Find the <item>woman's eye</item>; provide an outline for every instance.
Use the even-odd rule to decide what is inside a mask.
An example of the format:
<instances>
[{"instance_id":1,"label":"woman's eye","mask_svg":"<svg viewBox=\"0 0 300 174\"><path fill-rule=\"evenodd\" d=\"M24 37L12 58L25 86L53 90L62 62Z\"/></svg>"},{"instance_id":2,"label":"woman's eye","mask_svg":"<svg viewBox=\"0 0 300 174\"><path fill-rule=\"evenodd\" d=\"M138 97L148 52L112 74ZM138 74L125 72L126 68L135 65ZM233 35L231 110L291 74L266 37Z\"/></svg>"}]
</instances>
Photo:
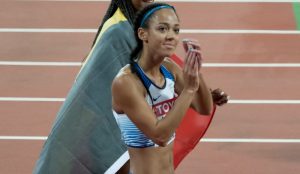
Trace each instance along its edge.
<instances>
[{"instance_id":1,"label":"woman's eye","mask_svg":"<svg viewBox=\"0 0 300 174\"><path fill-rule=\"evenodd\" d=\"M167 30L167 28L165 27L159 27L158 30L162 32L168 31Z\"/></svg>"},{"instance_id":2,"label":"woman's eye","mask_svg":"<svg viewBox=\"0 0 300 174\"><path fill-rule=\"evenodd\" d=\"M179 35L180 29L174 29L174 31L177 35L178 33Z\"/></svg>"}]
</instances>

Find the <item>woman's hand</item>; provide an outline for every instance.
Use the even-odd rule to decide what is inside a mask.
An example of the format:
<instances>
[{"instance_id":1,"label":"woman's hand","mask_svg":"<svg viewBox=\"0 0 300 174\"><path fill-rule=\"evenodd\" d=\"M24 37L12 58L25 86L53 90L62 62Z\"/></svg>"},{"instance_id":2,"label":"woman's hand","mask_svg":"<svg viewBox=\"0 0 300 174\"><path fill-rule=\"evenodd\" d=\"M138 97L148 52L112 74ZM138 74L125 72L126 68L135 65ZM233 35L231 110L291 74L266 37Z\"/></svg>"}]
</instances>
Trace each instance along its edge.
<instances>
[{"instance_id":1,"label":"woman's hand","mask_svg":"<svg viewBox=\"0 0 300 174\"><path fill-rule=\"evenodd\" d=\"M187 54L186 55L185 61L183 69L184 85L184 90L188 90L190 92L195 92L198 90L200 82L199 80L200 72L202 64L202 59L200 51L200 46L198 42L193 40L184 40L183 43L184 48Z\"/></svg>"},{"instance_id":2,"label":"woman's hand","mask_svg":"<svg viewBox=\"0 0 300 174\"><path fill-rule=\"evenodd\" d=\"M200 44L197 40L191 39L184 39L183 42L183 46L186 53L190 50L192 50L197 54L197 58L199 62L198 61L199 65L199 67L198 71L199 69L198 73L200 74L200 72L202 65L202 60L201 49Z\"/></svg>"},{"instance_id":3,"label":"woman's hand","mask_svg":"<svg viewBox=\"0 0 300 174\"><path fill-rule=\"evenodd\" d=\"M213 90L211 89L210 88L214 104L219 105L217 106L221 106L227 103L230 98L230 96L219 88Z\"/></svg>"}]
</instances>

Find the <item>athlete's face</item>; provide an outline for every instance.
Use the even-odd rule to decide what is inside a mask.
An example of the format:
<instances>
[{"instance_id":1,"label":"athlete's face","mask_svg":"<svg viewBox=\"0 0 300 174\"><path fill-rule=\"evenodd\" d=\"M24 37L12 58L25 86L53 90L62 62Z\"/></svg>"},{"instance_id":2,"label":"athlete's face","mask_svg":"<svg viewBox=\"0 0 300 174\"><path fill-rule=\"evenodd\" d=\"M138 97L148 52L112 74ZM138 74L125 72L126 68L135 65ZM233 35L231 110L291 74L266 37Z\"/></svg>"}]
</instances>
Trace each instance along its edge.
<instances>
[{"instance_id":1,"label":"athlete's face","mask_svg":"<svg viewBox=\"0 0 300 174\"><path fill-rule=\"evenodd\" d=\"M170 57L175 52L179 39L179 33L180 27L179 20L176 14L173 9L167 8L156 11L149 20L149 25L148 29L145 29L144 43L144 47L148 47L146 48L150 51L148 52L154 52L162 56L166 57Z\"/></svg>"},{"instance_id":2,"label":"athlete's face","mask_svg":"<svg viewBox=\"0 0 300 174\"><path fill-rule=\"evenodd\" d=\"M132 0L132 3L134 7L136 10L140 10L144 8L146 6L155 1L153 0Z\"/></svg>"}]
</instances>

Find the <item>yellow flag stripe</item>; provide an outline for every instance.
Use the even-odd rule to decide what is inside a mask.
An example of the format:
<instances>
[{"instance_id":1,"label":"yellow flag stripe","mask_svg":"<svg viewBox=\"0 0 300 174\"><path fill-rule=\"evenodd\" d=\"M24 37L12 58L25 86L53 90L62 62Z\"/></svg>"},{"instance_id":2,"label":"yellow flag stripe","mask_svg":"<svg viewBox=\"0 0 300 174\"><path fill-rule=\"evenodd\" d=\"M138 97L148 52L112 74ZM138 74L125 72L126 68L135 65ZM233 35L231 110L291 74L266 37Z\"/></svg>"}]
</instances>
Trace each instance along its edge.
<instances>
[{"instance_id":1,"label":"yellow flag stripe","mask_svg":"<svg viewBox=\"0 0 300 174\"><path fill-rule=\"evenodd\" d=\"M93 52L95 48L95 47L101 38L101 37L105 32L108 29L112 26L122 21L127 21L126 17L123 14L119 8L118 8L112 17L107 20L104 24L101 31L100 30L100 34L99 34L95 43L92 49L83 63L79 73L78 74L80 73L82 69L85 65L86 63L89 59Z\"/></svg>"}]
</instances>

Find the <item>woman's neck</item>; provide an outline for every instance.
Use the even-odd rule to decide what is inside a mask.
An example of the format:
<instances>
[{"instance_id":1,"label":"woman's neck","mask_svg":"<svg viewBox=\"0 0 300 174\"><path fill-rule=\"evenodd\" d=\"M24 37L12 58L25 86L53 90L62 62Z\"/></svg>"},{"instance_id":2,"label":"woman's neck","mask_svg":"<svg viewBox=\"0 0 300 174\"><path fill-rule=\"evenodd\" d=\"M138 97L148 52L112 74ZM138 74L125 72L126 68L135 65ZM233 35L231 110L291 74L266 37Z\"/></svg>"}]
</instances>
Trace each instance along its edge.
<instances>
[{"instance_id":1,"label":"woman's neck","mask_svg":"<svg viewBox=\"0 0 300 174\"><path fill-rule=\"evenodd\" d=\"M160 67L162 63L164 58L162 58L157 55L149 54L149 52L143 50L140 57L138 61L139 66L143 69L144 72L152 76L156 77L160 75Z\"/></svg>"}]
</instances>

